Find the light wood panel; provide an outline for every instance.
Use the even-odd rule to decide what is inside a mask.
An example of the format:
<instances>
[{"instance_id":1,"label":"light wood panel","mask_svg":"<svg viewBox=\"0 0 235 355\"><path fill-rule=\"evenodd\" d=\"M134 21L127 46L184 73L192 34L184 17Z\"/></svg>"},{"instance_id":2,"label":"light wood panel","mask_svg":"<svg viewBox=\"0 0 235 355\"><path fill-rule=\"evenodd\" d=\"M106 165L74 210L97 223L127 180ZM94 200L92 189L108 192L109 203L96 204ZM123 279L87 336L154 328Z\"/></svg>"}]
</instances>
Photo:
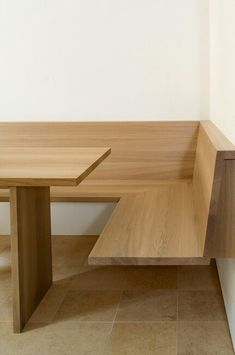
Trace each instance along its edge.
<instances>
[{"instance_id":1,"label":"light wood panel","mask_svg":"<svg viewBox=\"0 0 235 355\"><path fill-rule=\"evenodd\" d=\"M217 220L219 211L224 203L227 204L230 199L229 195L225 196L224 192L221 191L222 187L222 180L225 175L230 175L224 171L226 171L226 165L227 159L235 159L235 148L229 140L209 121L202 121L200 124L197 146L193 182L193 186L195 206L197 222L198 234L200 241L201 247L204 247L204 256L216 257L218 254L218 249L216 256L215 249L215 238L218 228ZM229 253L235 255L235 248L226 251ZM232 246L231 241L234 237L230 233L230 246ZM224 181L226 181L227 177L224 177Z\"/></svg>"},{"instance_id":2,"label":"light wood panel","mask_svg":"<svg viewBox=\"0 0 235 355\"><path fill-rule=\"evenodd\" d=\"M185 263L186 258L188 264L203 263L209 260L203 260L203 250L200 245L198 240L193 202L192 183L178 183L180 184L161 185L153 191L149 192L135 194L122 197L116 208L110 218L89 257L89 264L130 264L139 265L180 264Z\"/></svg>"},{"instance_id":3,"label":"light wood panel","mask_svg":"<svg viewBox=\"0 0 235 355\"><path fill-rule=\"evenodd\" d=\"M24 123L0 123L0 147L25 147L29 146L36 147L112 147L112 153L109 159L103 162L87 179L102 180L143 180L186 178L191 178L193 173L197 136L199 122L188 121L174 122L164 122L156 121L154 122L56 122L50 123L46 122Z\"/></svg>"},{"instance_id":4,"label":"light wood panel","mask_svg":"<svg viewBox=\"0 0 235 355\"><path fill-rule=\"evenodd\" d=\"M207 255L215 257L228 258L235 258L235 160L224 160L223 165L223 171L222 176L221 187L219 195L217 211L215 220L212 222L214 227L212 233L208 233L205 243L205 248L204 255Z\"/></svg>"},{"instance_id":5,"label":"light wood panel","mask_svg":"<svg viewBox=\"0 0 235 355\"><path fill-rule=\"evenodd\" d=\"M161 180L90 180L86 179L77 186L75 187L68 186L70 187L62 186L64 187L51 187L50 191L51 201L54 202L90 202L88 201L97 202L118 201L121 197L127 194L134 193L144 192L153 190L160 185L165 185L179 183L183 183L191 180L183 179ZM5 202L9 201L9 189L0 189L0 202Z\"/></svg>"},{"instance_id":6,"label":"light wood panel","mask_svg":"<svg viewBox=\"0 0 235 355\"><path fill-rule=\"evenodd\" d=\"M52 201L96 201L100 202L105 201L118 201L123 196L130 194L143 192L155 190L160 185L166 185L178 183L183 183L190 180L183 179L161 180L90 180L86 179L79 186L75 187L51 187L51 197Z\"/></svg>"},{"instance_id":7,"label":"light wood panel","mask_svg":"<svg viewBox=\"0 0 235 355\"><path fill-rule=\"evenodd\" d=\"M13 323L15 332L20 332L45 294L52 284L51 236L50 219L49 187L12 187L10 191L11 209L11 248L12 268L13 302Z\"/></svg>"},{"instance_id":8,"label":"light wood panel","mask_svg":"<svg viewBox=\"0 0 235 355\"><path fill-rule=\"evenodd\" d=\"M106 158L111 152L110 148L61 148L39 147L35 148L31 147L20 148L4 147L0 147L0 186L44 186L59 185L73 186L78 184Z\"/></svg>"},{"instance_id":9,"label":"light wood panel","mask_svg":"<svg viewBox=\"0 0 235 355\"><path fill-rule=\"evenodd\" d=\"M10 187L11 227L13 298L13 323L15 332L21 332L26 323L52 283L51 229L50 224L50 185L77 185L98 165L110 154L110 148L103 148L49 147L14 147L2 146L0 150L0 186Z\"/></svg>"},{"instance_id":10,"label":"light wood panel","mask_svg":"<svg viewBox=\"0 0 235 355\"><path fill-rule=\"evenodd\" d=\"M235 148L210 121L200 122L193 179L192 184L179 184L156 186L151 191L122 197L109 221L89 257L89 263L94 264L173 264L184 264L186 259L189 263L197 263L211 257L235 256L235 244L234 240L235 230L234 216L235 186L234 180L235 174Z\"/></svg>"},{"instance_id":11,"label":"light wood panel","mask_svg":"<svg viewBox=\"0 0 235 355\"><path fill-rule=\"evenodd\" d=\"M223 152L224 154L224 159L235 159L235 148L234 146L229 139L225 136L223 134L212 121L206 120L208 121L202 121L200 122L200 126L201 126L208 136L211 142L211 143L218 152Z\"/></svg>"},{"instance_id":12,"label":"light wood panel","mask_svg":"<svg viewBox=\"0 0 235 355\"><path fill-rule=\"evenodd\" d=\"M198 140L194 172L193 183L194 196L197 220L198 233L200 240L201 247L204 247L207 232L208 222L210 212L214 181L215 172L223 160L223 157L219 158L216 148L212 143L203 126L200 126ZM221 170L219 171L218 178L220 183ZM216 190L216 195L217 197L218 192ZM218 188L221 187L217 183Z\"/></svg>"},{"instance_id":13,"label":"light wood panel","mask_svg":"<svg viewBox=\"0 0 235 355\"><path fill-rule=\"evenodd\" d=\"M233 188L231 181L232 168L235 157L235 148L210 121L201 121L198 137L198 130L199 122L187 122L104 122L48 123L0 124L0 146L28 147L31 145L36 149L44 147L85 147L91 145L95 147L112 146L112 155L90 175L89 179L77 187L52 187L51 192L51 201L117 201L121 199L114 213L119 215L120 220L124 222L129 215L122 206L125 200L129 203L134 197L140 200L144 195L145 207L152 204L152 195L159 200L158 195L162 196L162 201L159 205L159 209L168 207L171 212L171 201L179 201L174 203L177 208L176 221L170 211L170 225L179 224L176 230L181 231L176 233L178 237L168 244L172 231L167 227L167 232L163 234L170 256L150 257L146 249L147 257L142 256L134 261L133 257L128 257L125 263L185 263L187 259L192 263L204 262L204 257L217 257L222 249L222 255L235 256L233 241L234 228L233 223L234 218L233 212L229 213L229 207L234 205L229 195ZM202 255L189 257L191 248L187 248L195 238L185 239L184 229L188 222L192 225L197 246L194 245L194 252L198 247ZM172 258L176 250L174 243L184 246L187 256ZM179 183L176 179L191 178L194 166L193 185L185 185L184 181ZM192 207L187 208L192 212L181 214L178 210L184 210L186 202ZM2 190L0 198L7 200L7 190ZM148 226L146 221L144 225L144 233L148 235ZM187 194L182 186L191 186ZM223 242L223 230L227 230L225 240ZM178 186L176 193L172 186ZM162 245L160 244L160 254L162 255ZM124 218L121 213L116 211L124 211ZM145 212L139 212L141 218ZM136 206L136 211L142 210ZM222 215L221 206L224 206ZM194 165L195 151L196 160ZM170 249L171 245L175 247Z\"/></svg>"}]
</instances>

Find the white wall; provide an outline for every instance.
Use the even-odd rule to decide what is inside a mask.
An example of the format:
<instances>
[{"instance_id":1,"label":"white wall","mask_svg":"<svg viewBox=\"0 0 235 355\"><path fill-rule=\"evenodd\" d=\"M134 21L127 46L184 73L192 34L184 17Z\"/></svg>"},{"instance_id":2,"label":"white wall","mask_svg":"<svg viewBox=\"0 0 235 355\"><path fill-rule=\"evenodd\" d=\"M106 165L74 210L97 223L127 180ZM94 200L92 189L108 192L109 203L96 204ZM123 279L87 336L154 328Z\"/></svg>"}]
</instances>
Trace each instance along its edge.
<instances>
[{"instance_id":1,"label":"white wall","mask_svg":"<svg viewBox=\"0 0 235 355\"><path fill-rule=\"evenodd\" d=\"M211 118L219 127L231 140L235 144L235 0L211 0L210 3L210 88L210 114ZM235 259L219 259L217 262L224 299L232 337L235 346Z\"/></svg>"},{"instance_id":2,"label":"white wall","mask_svg":"<svg viewBox=\"0 0 235 355\"><path fill-rule=\"evenodd\" d=\"M53 235L99 235L103 229L107 220L110 216L116 205L116 203L76 203L51 203L51 227ZM0 235L10 235L10 218L9 203L5 202L0 204Z\"/></svg>"},{"instance_id":3,"label":"white wall","mask_svg":"<svg viewBox=\"0 0 235 355\"><path fill-rule=\"evenodd\" d=\"M116 205L116 203L52 203L51 208L52 234L55 235L99 235L103 229L107 220L110 216Z\"/></svg>"},{"instance_id":4,"label":"white wall","mask_svg":"<svg viewBox=\"0 0 235 355\"><path fill-rule=\"evenodd\" d=\"M235 0L211 0L210 23L210 117L235 145Z\"/></svg>"},{"instance_id":5,"label":"white wall","mask_svg":"<svg viewBox=\"0 0 235 355\"><path fill-rule=\"evenodd\" d=\"M208 117L208 0L66 0L0 0L0 120L92 120L195 119Z\"/></svg>"}]
</instances>

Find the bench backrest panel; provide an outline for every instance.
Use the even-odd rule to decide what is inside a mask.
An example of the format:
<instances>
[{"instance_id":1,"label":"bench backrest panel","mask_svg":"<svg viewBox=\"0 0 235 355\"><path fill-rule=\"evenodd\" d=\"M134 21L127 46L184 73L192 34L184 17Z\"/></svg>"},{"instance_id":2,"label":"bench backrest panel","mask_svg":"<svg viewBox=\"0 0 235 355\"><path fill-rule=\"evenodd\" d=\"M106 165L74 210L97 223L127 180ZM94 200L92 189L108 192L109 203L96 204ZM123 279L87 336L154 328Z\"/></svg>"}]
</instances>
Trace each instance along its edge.
<instances>
[{"instance_id":1,"label":"bench backrest panel","mask_svg":"<svg viewBox=\"0 0 235 355\"><path fill-rule=\"evenodd\" d=\"M224 162L220 194L218 204L218 208L217 215L215 223L215 231L213 235L209 237L205 245L205 255L214 255L217 257L225 258L226 257L230 258L235 256L235 159L226 159Z\"/></svg>"},{"instance_id":2,"label":"bench backrest panel","mask_svg":"<svg viewBox=\"0 0 235 355\"><path fill-rule=\"evenodd\" d=\"M196 154L194 171L193 182L193 186L194 196L197 218L197 226L198 226L200 242L203 250L204 247L207 230L209 216L210 214L211 202L213 193L214 177L217 161L217 152L216 148L212 143L206 131L202 125L200 125L199 130L198 140Z\"/></svg>"},{"instance_id":3,"label":"bench backrest panel","mask_svg":"<svg viewBox=\"0 0 235 355\"><path fill-rule=\"evenodd\" d=\"M199 239L205 256L209 256L213 257L218 256L216 250L221 250L221 245L218 249L218 244L224 239L222 235L218 236L218 221L222 206L222 200L228 202L229 196L225 196L224 186L226 178L224 176L226 172L225 170L227 161L235 159L235 148L229 140L209 121L202 121L199 128L198 141L197 145L195 163L193 181L193 188ZM227 238L232 240L232 234ZM221 196L223 197L221 201Z\"/></svg>"},{"instance_id":4,"label":"bench backrest panel","mask_svg":"<svg viewBox=\"0 0 235 355\"><path fill-rule=\"evenodd\" d=\"M0 123L0 146L10 146L14 147L25 146L45 146L62 147L60 146L85 147L89 146L98 147L111 147L112 151L111 156L104 161L89 177L89 179L125 180L134 179L158 179L191 178L193 173L198 130L199 122L191 121L169 122L155 121L153 122L49 122L21 123Z\"/></svg>"}]
</instances>

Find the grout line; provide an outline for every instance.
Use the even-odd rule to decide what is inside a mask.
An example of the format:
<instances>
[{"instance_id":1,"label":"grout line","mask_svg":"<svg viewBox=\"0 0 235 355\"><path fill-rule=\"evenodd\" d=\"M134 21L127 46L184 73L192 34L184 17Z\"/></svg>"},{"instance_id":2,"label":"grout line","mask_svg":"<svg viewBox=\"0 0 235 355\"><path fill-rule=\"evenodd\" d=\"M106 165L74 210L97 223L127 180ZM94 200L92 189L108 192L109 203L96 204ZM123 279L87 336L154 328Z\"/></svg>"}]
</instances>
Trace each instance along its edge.
<instances>
[{"instance_id":1,"label":"grout line","mask_svg":"<svg viewBox=\"0 0 235 355\"><path fill-rule=\"evenodd\" d=\"M116 310L113 321L113 325L111 331L112 332L114 325L114 324L116 321L117 316L118 312L121 302L123 294L123 289L121 292L120 290L120 295L118 304L117 305Z\"/></svg>"},{"instance_id":2,"label":"grout line","mask_svg":"<svg viewBox=\"0 0 235 355\"><path fill-rule=\"evenodd\" d=\"M144 323L147 324L162 324L160 323L166 324L164 323L171 324L176 323L176 321L172 320L158 320L148 321L142 320L138 321L134 320L129 320L131 321L115 321L115 323L122 323L133 324L131 323L140 324Z\"/></svg>"},{"instance_id":3,"label":"grout line","mask_svg":"<svg viewBox=\"0 0 235 355\"><path fill-rule=\"evenodd\" d=\"M118 301L114 317L112 322L110 322L111 325L110 330L107 335L105 340L103 348L103 349L105 353L105 350L108 345L109 337L111 336L114 326L116 317L117 317L118 310L121 302L123 291L124 290L120 291L119 303Z\"/></svg>"},{"instance_id":4,"label":"grout line","mask_svg":"<svg viewBox=\"0 0 235 355\"><path fill-rule=\"evenodd\" d=\"M71 323L75 324L78 323L82 324L85 323L92 323L96 324L98 323L105 324L109 324L113 325L113 323L124 324L171 324L178 323L175 321L167 321L163 320L147 321L111 321L107 320L102 321L82 320L67 320L65 321L59 321L56 323L63 323L61 322L68 323L72 324ZM214 323L220 323L227 324L227 322L222 320L220 321L202 321L198 320L200 321L180 321L180 323ZM34 321L29 323L38 323L53 324L53 322L49 321ZM3 323L11 323L12 325L12 321L8 320L0 320L0 324Z\"/></svg>"}]
</instances>

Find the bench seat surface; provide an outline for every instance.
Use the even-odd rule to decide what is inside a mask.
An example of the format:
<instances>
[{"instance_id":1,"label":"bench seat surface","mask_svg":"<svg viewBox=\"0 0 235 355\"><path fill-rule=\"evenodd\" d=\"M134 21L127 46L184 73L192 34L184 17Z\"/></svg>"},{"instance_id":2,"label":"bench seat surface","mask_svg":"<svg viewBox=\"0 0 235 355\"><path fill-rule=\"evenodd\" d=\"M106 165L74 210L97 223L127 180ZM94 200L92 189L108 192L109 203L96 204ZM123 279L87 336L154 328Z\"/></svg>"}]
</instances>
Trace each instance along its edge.
<instances>
[{"instance_id":1,"label":"bench seat surface","mask_svg":"<svg viewBox=\"0 0 235 355\"><path fill-rule=\"evenodd\" d=\"M128 195L122 197L99 238L89 257L89 264L100 264L104 265L119 264L151 265L164 264L197 264L210 262L208 258L203 258L203 251L199 244L193 199L192 182L182 182L166 184L160 184L152 190Z\"/></svg>"}]
</instances>

